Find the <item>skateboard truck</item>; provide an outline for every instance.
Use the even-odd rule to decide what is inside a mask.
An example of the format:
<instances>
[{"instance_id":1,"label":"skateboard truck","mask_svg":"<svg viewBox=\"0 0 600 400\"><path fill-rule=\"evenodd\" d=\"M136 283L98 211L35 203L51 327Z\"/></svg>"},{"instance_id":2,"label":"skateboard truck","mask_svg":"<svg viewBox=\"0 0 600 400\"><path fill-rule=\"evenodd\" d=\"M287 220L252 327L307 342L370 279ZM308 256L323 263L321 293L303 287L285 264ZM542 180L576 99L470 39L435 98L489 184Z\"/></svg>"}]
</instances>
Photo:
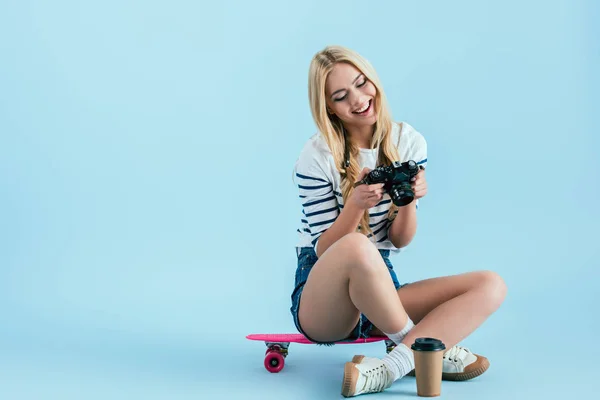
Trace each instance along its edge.
<instances>
[{"instance_id":1,"label":"skateboard truck","mask_svg":"<svg viewBox=\"0 0 600 400\"><path fill-rule=\"evenodd\" d=\"M289 342L266 342L267 349L267 353L269 351L276 351L283 355L285 357L287 356L288 352Z\"/></svg>"},{"instance_id":2,"label":"skateboard truck","mask_svg":"<svg viewBox=\"0 0 600 400\"><path fill-rule=\"evenodd\" d=\"M392 340L388 339L385 340L386 349L386 353L388 353L388 354L396 347L396 343Z\"/></svg>"}]
</instances>

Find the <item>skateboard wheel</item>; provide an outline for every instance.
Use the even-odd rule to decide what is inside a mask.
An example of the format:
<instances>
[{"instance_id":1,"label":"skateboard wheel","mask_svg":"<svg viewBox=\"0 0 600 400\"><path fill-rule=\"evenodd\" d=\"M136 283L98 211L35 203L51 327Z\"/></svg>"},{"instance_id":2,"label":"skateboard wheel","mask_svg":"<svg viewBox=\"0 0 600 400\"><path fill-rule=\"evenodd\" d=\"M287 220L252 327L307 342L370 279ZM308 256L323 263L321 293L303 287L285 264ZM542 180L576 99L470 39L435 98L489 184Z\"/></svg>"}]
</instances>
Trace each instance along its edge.
<instances>
[{"instance_id":1,"label":"skateboard wheel","mask_svg":"<svg viewBox=\"0 0 600 400\"><path fill-rule=\"evenodd\" d=\"M266 354L266 356L264 361L264 365L267 370L272 373L278 373L283 369L284 365L284 357L279 353L275 351L271 351Z\"/></svg>"}]
</instances>

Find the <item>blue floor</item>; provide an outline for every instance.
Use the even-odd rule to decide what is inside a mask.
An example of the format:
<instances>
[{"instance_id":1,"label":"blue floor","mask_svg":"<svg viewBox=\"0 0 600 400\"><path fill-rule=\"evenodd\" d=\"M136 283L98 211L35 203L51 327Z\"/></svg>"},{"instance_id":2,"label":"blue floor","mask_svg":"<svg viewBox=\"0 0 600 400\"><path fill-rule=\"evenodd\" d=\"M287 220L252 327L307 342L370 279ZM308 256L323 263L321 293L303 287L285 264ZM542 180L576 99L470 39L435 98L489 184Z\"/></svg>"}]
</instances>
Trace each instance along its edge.
<instances>
[{"instance_id":1,"label":"blue floor","mask_svg":"<svg viewBox=\"0 0 600 400\"><path fill-rule=\"evenodd\" d=\"M151 331L136 335L117 331L45 331L42 325L36 333L23 331L16 337L17 331L4 328L0 361L0 399L9 399L231 399L325 399L340 398L341 378L344 363L357 353L382 356L386 353L382 343L321 347L310 345L291 345L285 368L278 374L270 374L263 368L264 343L244 340L240 330L195 339L155 335ZM501 316L464 342L474 350L486 355L491 360L491 367L484 375L467 382L443 382L441 398L458 399L556 399L595 398L596 382L600 370L597 361L600 354L597 348L585 351L577 348L577 343L593 343L591 336L574 336L565 332L539 337L534 345L533 336L518 338L517 328L524 323L512 314L510 318ZM371 395L367 398L416 398L415 378L405 377L383 393ZM501 340L502 332L496 329L502 325L507 326L506 340Z\"/></svg>"}]
</instances>

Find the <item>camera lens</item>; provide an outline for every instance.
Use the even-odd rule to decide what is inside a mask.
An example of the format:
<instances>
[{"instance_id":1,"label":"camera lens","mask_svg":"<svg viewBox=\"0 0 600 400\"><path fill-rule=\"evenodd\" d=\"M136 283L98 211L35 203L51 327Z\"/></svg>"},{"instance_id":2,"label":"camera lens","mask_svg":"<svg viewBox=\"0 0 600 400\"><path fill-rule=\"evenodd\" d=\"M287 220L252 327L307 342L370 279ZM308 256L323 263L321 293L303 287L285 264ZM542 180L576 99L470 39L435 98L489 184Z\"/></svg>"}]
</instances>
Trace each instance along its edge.
<instances>
[{"instance_id":1,"label":"camera lens","mask_svg":"<svg viewBox=\"0 0 600 400\"><path fill-rule=\"evenodd\" d=\"M392 200L395 205L400 207L405 206L409 204L413 201L414 197L414 193L411 188L410 184L400 184L402 185L393 186L390 190L390 196Z\"/></svg>"}]
</instances>

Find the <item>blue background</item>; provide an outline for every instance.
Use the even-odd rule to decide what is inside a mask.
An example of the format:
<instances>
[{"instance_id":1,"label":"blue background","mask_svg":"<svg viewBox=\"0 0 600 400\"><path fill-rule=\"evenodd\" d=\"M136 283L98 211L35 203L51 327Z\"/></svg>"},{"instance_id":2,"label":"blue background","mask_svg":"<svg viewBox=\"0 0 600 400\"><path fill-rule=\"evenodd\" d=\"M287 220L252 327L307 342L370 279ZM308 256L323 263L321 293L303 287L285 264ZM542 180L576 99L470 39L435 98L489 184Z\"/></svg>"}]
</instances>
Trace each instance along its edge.
<instances>
[{"instance_id":1,"label":"blue background","mask_svg":"<svg viewBox=\"0 0 600 400\"><path fill-rule=\"evenodd\" d=\"M10 1L0 4L0 398L10 399L104 399L339 398L343 363L357 353L384 355L381 344L330 347L293 346L282 373L271 375L263 369L264 344L243 339L247 333L294 332L289 309L295 263L296 230L300 217L300 205L290 172L303 144L315 131L307 100L308 65L313 54L328 44L342 44L357 50L373 63L383 82L396 121L407 121L425 135L429 145L428 196L421 202L419 234L408 250L392 258L402 282L478 269L493 269L505 277L509 290L504 306L462 344L488 357L493 365L483 377L464 383L443 383L443 398L504 399L593 397L600 348L589 340L598 337L600 180L598 112L600 108L600 6L595 1L413 2L401 1L203 2L181 1ZM394 393L414 397L415 378L403 379L378 398Z\"/></svg>"}]
</instances>

